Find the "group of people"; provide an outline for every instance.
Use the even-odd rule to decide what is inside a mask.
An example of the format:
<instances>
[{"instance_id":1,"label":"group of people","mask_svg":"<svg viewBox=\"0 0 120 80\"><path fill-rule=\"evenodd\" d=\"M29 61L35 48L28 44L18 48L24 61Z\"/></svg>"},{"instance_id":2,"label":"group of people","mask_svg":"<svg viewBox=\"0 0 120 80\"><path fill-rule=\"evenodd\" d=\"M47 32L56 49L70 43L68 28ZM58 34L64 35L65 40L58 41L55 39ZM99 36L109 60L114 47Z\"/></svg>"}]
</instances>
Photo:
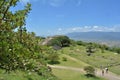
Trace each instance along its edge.
<instances>
[{"instance_id":1,"label":"group of people","mask_svg":"<svg viewBox=\"0 0 120 80\"><path fill-rule=\"evenodd\" d=\"M104 73L108 73L108 68L107 67L103 69L102 70L102 76L104 76Z\"/></svg>"}]
</instances>

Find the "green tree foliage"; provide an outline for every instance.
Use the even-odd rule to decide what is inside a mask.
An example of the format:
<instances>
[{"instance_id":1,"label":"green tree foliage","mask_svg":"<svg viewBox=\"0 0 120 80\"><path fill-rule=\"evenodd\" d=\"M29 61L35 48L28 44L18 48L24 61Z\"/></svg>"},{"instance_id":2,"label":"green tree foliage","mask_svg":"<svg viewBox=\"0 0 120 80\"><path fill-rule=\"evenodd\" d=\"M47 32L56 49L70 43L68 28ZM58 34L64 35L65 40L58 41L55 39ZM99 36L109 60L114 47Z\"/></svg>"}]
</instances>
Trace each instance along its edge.
<instances>
[{"instance_id":1,"label":"green tree foliage","mask_svg":"<svg viewBox=\"0 0 120 80\"><path fill-rule=\"evenodd\" d=\"M54 38L50 41L50 45L55 46L53 45L57 45L61 47L66 47L70 45L70 39L66 36L57 36L53 37Z\"/></svg>"},{"instance_id":2,"label":"green tree foliage","mask_svg":"<svg viewBox=\"0 0 120 80\"><path fill-rule=\"evenodd\" d=\"M109 50L117 53L120 54L120 48L118 47L112 47L110 48L109 49Z\"/></svg>"},{"instance_id":3,"label":"green tree foliage","mask_svg":"<svg viewBox=\"0 0 120 80\"><path fill-rule=\"evenodd\" d=\"M77 45L87 46L86 45L88 44L86 42L80 41L76 41Z\"/></svg>"},{"instance_id":4,"label":"green tree foliage","mask_svg":"<svg viewBox=\"0 0 120 80\"><path fill-rule=\"evenodd\" d=\"M0 48L0 67L4 69L6 69L6 71L10 71L15 69L19 67L18 66L20 63L19 64L20 60L20 54L18 57L18 53L19 55L21 51L23 54L25 50L24 49L22 44L19 43L23 41L16 39L16 35L17 36L15 32L14 31L15 29L19 29L22 31L18 34L20 34L20 38L18 39L22 39L22 32L24 29L25 28L21 27L25 25L25 19L31 9L30 7L32 6L28 3L25 7L25 9L21 10L19 10L14 13L11 11L10 10L11 7L15 7L18 1L19 0L1 0L0 3L0 40L1 38L0 42L1 40L0 45L1 45ZM22 51L23 49L23 53ZM18 52L19 50L19 54Z\"/></svg>"},{"instance_id":5,"label":"green tree foliage","mask_svg":"<svg viewBox=\"0 0 120 80\"><path fill-rule=\"evenodd\" d=\"M67 61L67 58L66 57L62 57L62 61Z\"/></svg>"},{"instance_id":6,"label":"green tree foliage","mask_svg":"<svg viewBox=\"0 0 120 80\"><path fill-rule=\"evenodd\" d=\"M52 76L51 72L49 71L44 58L43 55L44 55L40 45L39 46L39 42L41 41L41 38L40 37L36 37L34 32L27 32L26 28L22 26L24 26L26 22L25 21L28 14L31 9L31 4L27 3L24 8L23 10L18 10L14 12L10 11L11 6L13 8L18 5L16 4L20 1L18 0L0 0L0 68L6 70L6 72L10 72L14 70L14 71L19 69L20 70L31 72L35 72L42 76L44 76L46 79L53 80L52 78L55 76Z\"/></svg>"},{"instance_id":7,"label":"green tree foliage","mask_svg":"<svg viewBox=\"0 0 120 80\"><path fill-rule=\"evenodd\" d=\"M52 47L48 47L44 46L43 50L44 48L43 55L44 53L43 58L48 62L46 63L53 64L58 64L59 62L59 53L58 55L57 51L55 51Z\"/></svg>"},{"instance_id":8,"label":"green tree foliage","mask_svg":"<svg viewBox=\"0 0 120 80\"><path fill-rule=\"evenodd\" d=\"M104 53L105 50L108 50L108 46L107 46L103 44L104 45L100 44L102 45L99 45L99 49L100 48L102 53Z\"/></svg>"},{"instance_id":9,"label":"green tree foliage","mask_svg":"<svg viewBox=\"0 0 120 80\"><path fill-rule=\"evenodd\" d=\"M93 43L89 43L87 47L86 48L87 55L89 56L93 53L95 52L95 45Z\"/></svg>"},{"instance_id":10,"label":"green tree foliage","mask_svg":"<svg viewBox=\"0 0 120 80\"><path fill-rule=\"evenodd\" d=\"M95 75L95 69L91 66L85 66L84 69L86 72L86 76L89 77L94 77Z\"/></svg>"},{"instance_id":11,"label":"green tree foliage","mask_svg":"<svg viewBox=\"0 0 120 80\"><path fill-rule=\"evenodd\" d=\"M87 47L86 48L87 55L90 56L92 52L93 53L94 53L96 49L101 49L101 52L104 53L105 51L106 50L114 52L120 54L120 48L118 47L111 47L104 44L92 43L94 42L90 43L81 41L77 41L73 43L72 44L72 45L75 44L83 46Z\"/></svg>"}]
</instances>

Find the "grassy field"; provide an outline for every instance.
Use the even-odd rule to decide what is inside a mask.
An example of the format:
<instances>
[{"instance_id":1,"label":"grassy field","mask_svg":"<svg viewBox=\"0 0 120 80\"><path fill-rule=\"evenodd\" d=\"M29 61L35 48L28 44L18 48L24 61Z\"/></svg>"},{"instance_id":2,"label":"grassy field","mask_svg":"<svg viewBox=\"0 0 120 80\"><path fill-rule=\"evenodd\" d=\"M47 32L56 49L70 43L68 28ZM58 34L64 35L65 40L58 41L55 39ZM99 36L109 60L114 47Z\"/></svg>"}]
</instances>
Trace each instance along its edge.
<instances>
[{"instance_id":1,"label":"grassy field","mask_svg":"<svg viewBox=\"0 0 120 80\"><path fill-rule=\"evenodd\" d=\"M101 53L101 50L97 49L95 53L94 52L91 56L87 56L86 52L86 48L83 46L73 46L75 47L72 46L70 47L65 48L60 51L62 55L63 54L66 54L75 58L86 63L94 66L98 68L100 68L100 66L107 67L105 66L109 66L109 70L119 75L120 75L120 55L109 51L105 51L104 53Z\"/></svg>"},{"instance_id":2,"label":"grassy field","mask_svg":"<svg viewBox=\"0 0 120 80\"><path fill-rule=\"evenodd\" d=\"M84 75L86 74L79 71L69 70L71 69L67 70L69 69L57 69L53 68L52 70L53 74L59 78L61 80L107 80L99 77L94 77L88 78ZM60 57L60 61L59 59L60 63L61 64L57 64L57 66L64 66L68 67L79 68L83 69L84 67L88 65L89 64L84 63L84 62L79 60L75 58L74 59L68 55L64 53L65 54L61 54L62 51L58 51L59 53L60 55L61 53ZM66 61L63 60L63 58L66 58ZM66 53L68 49L66 47Z\"/></svg>"},{"instance_id":3,"label":"grassy field","mask_svg":"<svg viewBox=\"0 0 120 80\"><path fill-rule=\"evenodd\" d=\"M0 70L0 80L45 80L43 78L35 73L31 73L20 71L11 72L10 74L6 73L5 72L4 70Z\"/></svg>"},{"instance_id":4,"label":"grassy field","mask_svg":"<svg viewBox=\"0 0 120 80\"><path fill-rule=\"evenodd\" d=\"M54 75L55 75L61 80L105 80L105 79L97 77L91 78L93 77L89 78L88 79L85 75L84 77L84 74L80 72L70 70L58 69L52 69Z\"/></svg>"},{"instance_id":5,"label":"grassy field","mask_svg":"<svg viewBox=\"0 0 120 80\"><path fill-rule=\"evenodd\" d=\"M91 65L95 67L100 68L101 64L103 67L110 66L109 69L109 70L119 75L120 75L120 55L118 54L116 54L112 52L106 51L103 53L101 53L101 50L97 49L95 53L94 52L91 56L87 56L86 52L86 48L83 46L69 46L71 47L67 47L60 50L58 50L58 52L60 55L60 64L56 64L59 66L65 66L79 68L83 69L85 67L83 66ZM65 69L57 69L53 68L52 70L53 74L59 78L61 80L105 80L105 79L97 77L93 78L88 78L84 75L85 74L78 71L71 70ZM44 78L34 73L30 73L30 75L28 72L16 71L9 74L5 73L5 71L1 70L0 71L0 80L44 80L46 79L42 79Z\"/></svg>"},{"instance_id":6,"label":"grassy field","mask_svg":"<svg viewBox=\"0 0 120 80\"><path fill-rule=\"evenodd\" d=\"M89 65L79 60L77 61L78 60L74 60L70 59L70 57L64 54L60 55L60 61L59 59L60 62L61 63L56 65L69 66L79 68L85 68L83 67ZM63 60L63 58L66 58L66 61Z\"/></svg>"},{"instance_id":7,"label":"grassy field","mask_svg":"<svg viewBox=\"0 0 120 80\"><path fill-rule=\"evenodd\" d=\"M105 66L109 66L109 69L110 71L115 73L116 74L120 75L120 55L109 51L105 51L103 54L100 49L96 49L96 52L91 55L92 56L87 56L86 52L86 48L83 46L69 46L71 47L67 47L60 50L58 52L60 55L60 64L58 64L56 65L65 66L71 67L82 68L82 70L84 66L91 65L95 67L100 68L100 66L107 67ZM78 71L69 70L67 69L68 70L64 69L53 69L55 68L52 69L54 75L55 74L59 79L64 80L105 80L105 79L97 77L95 78L88 78L85 76L84 75L84 74ZM64 62L64 58L66 59Z\"/></svg>"}]
</instances>

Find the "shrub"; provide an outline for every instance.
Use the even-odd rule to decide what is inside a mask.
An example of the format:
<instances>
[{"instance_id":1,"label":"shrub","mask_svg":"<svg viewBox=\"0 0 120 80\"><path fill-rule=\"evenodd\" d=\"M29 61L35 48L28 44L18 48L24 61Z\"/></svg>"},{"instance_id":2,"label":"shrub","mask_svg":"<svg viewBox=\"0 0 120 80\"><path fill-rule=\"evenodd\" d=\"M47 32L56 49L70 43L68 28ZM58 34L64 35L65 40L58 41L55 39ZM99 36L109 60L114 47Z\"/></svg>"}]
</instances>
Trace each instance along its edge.
<instances>
[{"instance_id":1,"label":"shrub","mask_svg":"<svg viewBox=\"0 0 120 80\"><path fill-rule=\"evenodd\" d=\"M67 58L66 57L62 57L62 61L67 61Z\"/></svg>"},{"instance_id":2,"label":"shrub","mask_svg":"<svg viewBox=\"0 0 120 80\"><path fill-rule=\"evenodd\" d=\"M84 69L86 72L86 76L89 77L95 77L95 69L91 66L85 66Z\"/></svg>"}]
</instances>

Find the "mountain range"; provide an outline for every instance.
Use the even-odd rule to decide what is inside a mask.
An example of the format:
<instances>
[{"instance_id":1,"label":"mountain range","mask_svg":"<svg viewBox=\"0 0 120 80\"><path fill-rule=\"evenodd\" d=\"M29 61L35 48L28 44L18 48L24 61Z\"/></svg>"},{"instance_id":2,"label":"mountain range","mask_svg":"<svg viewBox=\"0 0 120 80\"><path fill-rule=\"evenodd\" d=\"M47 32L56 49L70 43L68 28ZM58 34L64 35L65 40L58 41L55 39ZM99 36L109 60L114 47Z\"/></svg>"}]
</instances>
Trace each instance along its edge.
<instances>
[{"instance_id":1,"label":"mountain range","mask_svg":"<svg viewBox=\"0 0 120 80\"><path fill-rule=\"evenodd\" d=\"M90 42L95 42L109 45L110 46L120 46L120 32L72 32L74 33L70 33L66 34L67 36L74 40L78 40Z\"/></svg>"}]
</instances>

